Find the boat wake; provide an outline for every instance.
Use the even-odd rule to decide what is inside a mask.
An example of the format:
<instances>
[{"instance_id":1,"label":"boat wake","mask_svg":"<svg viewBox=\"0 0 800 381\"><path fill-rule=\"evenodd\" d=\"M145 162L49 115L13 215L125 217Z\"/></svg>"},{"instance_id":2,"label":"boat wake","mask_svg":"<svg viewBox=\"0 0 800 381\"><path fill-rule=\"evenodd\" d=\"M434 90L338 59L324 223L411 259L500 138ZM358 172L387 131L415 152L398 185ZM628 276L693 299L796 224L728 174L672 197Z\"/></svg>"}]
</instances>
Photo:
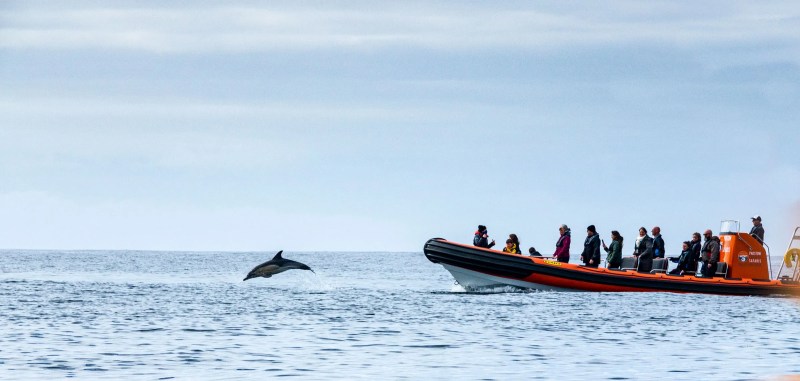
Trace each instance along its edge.
<instances>
[{"instance_id":1,"label":"boat wake","mask_svg":"<svg viewBox=\"0 0 800 381\"><path fill-rule=\"evenodd\" d=\"M465 287L460 284L454 284L449 291L436 291L431 293L438 294L491 294L514 293L533 293L539 291L534 289L528 289L511 286L503 285L472 287Z\"/></svg>"}]
</instances>

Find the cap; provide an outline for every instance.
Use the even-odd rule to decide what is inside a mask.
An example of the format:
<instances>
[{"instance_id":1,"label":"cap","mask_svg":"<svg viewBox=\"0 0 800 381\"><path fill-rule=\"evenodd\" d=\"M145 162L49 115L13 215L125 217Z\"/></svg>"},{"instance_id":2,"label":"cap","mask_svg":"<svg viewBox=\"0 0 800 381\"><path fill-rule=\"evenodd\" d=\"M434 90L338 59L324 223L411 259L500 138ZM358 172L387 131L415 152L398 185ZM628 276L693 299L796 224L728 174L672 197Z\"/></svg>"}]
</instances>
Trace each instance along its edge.
<instances>
[{"instance_id":1,"label":"cap","mask_svg":"<svg viewBox=\"0 0 800 381\"><path fill-rule=\"evenodd\" d=\"M751 216L751 220L757 220L761 221L761 217L760 215L756 215L752 217Z\"/></svg>"}]
</instances>

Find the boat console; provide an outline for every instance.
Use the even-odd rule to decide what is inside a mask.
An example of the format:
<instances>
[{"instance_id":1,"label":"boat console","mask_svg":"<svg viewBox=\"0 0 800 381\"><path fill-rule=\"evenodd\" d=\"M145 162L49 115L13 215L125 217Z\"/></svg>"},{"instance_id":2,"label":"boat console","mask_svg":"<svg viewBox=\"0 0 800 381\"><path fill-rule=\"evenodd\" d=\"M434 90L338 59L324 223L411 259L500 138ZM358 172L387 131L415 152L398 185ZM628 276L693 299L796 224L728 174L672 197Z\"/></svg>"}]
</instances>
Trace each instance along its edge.
<instances>
[{"instance_id":1,"label":"boat console","mask_svg":"<svg viewBox=\"0 0 800 381\"><path fill-rule=\"evenodd\" d=\"M720 264L724 263L727 264L726 278L765 280L771 279L769 257L768 253L764 245L747 233L739 232L739 222L732 220L722 221L719 235L720 241Z\"/></svg>"}]
</instances>

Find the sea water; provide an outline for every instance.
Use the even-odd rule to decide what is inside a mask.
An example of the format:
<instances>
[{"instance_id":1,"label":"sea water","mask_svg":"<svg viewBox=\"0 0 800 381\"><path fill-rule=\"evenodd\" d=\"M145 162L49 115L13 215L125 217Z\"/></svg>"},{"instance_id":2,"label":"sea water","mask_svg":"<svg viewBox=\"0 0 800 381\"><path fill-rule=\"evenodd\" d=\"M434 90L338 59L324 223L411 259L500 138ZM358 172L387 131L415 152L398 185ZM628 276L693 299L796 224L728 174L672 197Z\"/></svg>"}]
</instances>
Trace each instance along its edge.
<instances>
[{"instance_id":1,"label":"sea water","mask_svg":"<svg viewBox=\"0 0 800 381\"><path fill-rule=\"evenodd\" d=\"M500 379L613 379L737 380L772 379L800 373L800 303L791 298L652 293L534 292L500 288L481 293L465 293L441 266L428 262L422 253L319 253L285 252L283 256L309 264L316 272L293 270L274 276L241 282L248 270L272 257L273 253L92 251L6 251L0 252L0 380L46 379L239 380L294 376L301 379Z\"/></svg>"}]
</instances>

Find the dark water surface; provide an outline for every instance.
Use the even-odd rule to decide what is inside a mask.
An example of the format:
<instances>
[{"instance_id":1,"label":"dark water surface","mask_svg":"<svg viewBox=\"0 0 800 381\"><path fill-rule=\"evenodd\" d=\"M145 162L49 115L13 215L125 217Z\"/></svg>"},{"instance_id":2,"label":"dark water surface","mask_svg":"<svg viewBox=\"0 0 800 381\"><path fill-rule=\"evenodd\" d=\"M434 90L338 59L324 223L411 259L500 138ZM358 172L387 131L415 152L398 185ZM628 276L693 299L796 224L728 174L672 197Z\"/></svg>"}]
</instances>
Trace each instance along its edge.
<instances>
[{"instance_id":1,"label":"dark water surface","mask_svg":"<svg viewBox=\"0 0 800 381\"><path fill-rule=\"evenodd\" d=\"M453 284L453 278L440 266L428 262L421 253L284 253L285 257L305 262L318 272L290 271L268 279L241 280L252 267L270 258L273 253L211 253L102 251L0 251L0 379L216 379L220 380L261 379L288 376L305 379L647 379L706 380L771 379L800 372L800 304L797 299L667 294L525 292L465 293Z\"/></svg>"}]
</instances>

